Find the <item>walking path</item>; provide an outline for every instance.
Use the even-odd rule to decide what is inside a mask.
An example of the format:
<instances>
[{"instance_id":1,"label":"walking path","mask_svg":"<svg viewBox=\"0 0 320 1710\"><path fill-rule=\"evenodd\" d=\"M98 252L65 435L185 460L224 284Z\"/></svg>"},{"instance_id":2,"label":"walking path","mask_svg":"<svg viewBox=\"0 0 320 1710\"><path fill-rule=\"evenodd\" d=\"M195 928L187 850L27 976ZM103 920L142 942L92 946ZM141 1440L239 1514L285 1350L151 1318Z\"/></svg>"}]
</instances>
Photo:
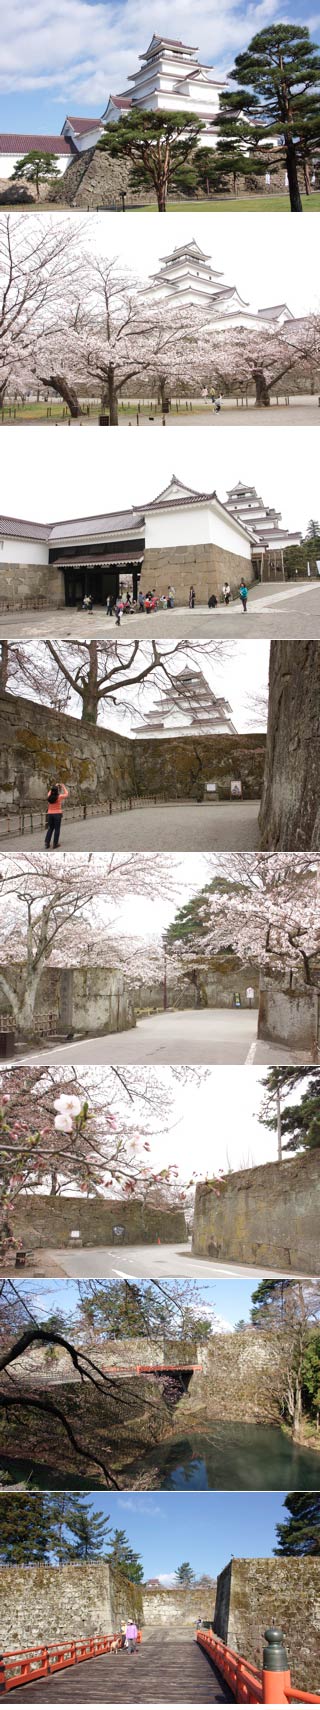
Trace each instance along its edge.
<instances>
[{"instance_id":1,"label":"walking path","mask_svg":"<svg viewBox=\"0 0 320 1710\"><path fill-rule=\"evenodd\" d=\"M182 1064L194 1063L221 1064L252 1063L278 1065L295 1063L296 1057L281 1045L273 1046L257 1039L257 1012L249 1009L213 1008L186 1010L160 1012L141 1019L134 1028L115 1033L74 1040L71 1044L44 1047L42 1051L28 1053L28 1062L41 1064L45 1061L52 1063L92 1064L147 1063ZM301 1052L298 1061L307 1060Z\"/></svg>"},{"instance_id":2,"label":"walking path","mask_svg":"<svg viewBox=\"0 0 320 1710\"><path fill-rule=\"evenodd\" d=\"M258 845L258 823L259 801L217 803L208 801L203 803L175 801L146 807L142 805L129 811L113 812L111 816L106 808L105 814L68 821L67 809L64 813L61 834L61 846L65 851L172 850L187 852L194 850L255 850ZM44 843L44 829L31 832L26 830L24 835L17 833L6 837L1 835L1 847L7 850L42 850Z\"/></svg>"},{"instance_id":3,"label":"walking path","mask_svg":"<svg viewBox=\"0 0 320 1710\"><path fill-rule=\"evenodd\" d=\"M247 614L243 613L240 602L235 601L227 608L220 604L212 610L198 603L193 611L181 606L151 614L140 613L123 619L120 628L121 636L129 640L149 637L203 639L207 637L223 639L234 638L257 638L320 639L320 579L296 583L255 584L250 590ZM1 612L1 634L4 639L10 639L46 637L53 627L55 638L69 639L93 637L106 639L120 633L114 620L106 617L104 608L98 606L90 615L69 607L54 611L29 609L22 612Z\"/></svg>"},{"instance_id":4,"label":"walking path","mask_svg":"<svg viewBox=\"0 0 320 1710\"><path fill-rule=\"evenodd\" d=\"M65 1703L94 1702L127 1704L160 1702L164 1703L233 1703L234 1699L206 1653L189 1636L177 1638L171 1628L161 1630L161 1638L156 1637L156 1629L144 1635L142 1643L133 1655L124 1650L118 1653L109 1653L75 1665L10 1693L8 1701L18 1703Z\"/></svg>"}]
</instances>

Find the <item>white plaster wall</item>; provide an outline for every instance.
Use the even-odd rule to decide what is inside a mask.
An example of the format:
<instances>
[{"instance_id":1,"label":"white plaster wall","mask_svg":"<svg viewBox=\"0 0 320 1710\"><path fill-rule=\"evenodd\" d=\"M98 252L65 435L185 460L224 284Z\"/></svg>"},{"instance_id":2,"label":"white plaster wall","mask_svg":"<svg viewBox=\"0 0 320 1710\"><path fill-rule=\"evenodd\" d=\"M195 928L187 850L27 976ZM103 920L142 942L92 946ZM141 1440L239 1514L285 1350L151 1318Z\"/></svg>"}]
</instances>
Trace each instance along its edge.
<instances>
[{"instance_id":1,"label":"white plaster wall","mask_svg":"<svg viewBox=\"0 0 320 1710\"><path fill-rule=\"evenodd\" d=\"M200 545L212 543L241 556L247 561L251 561L251 552L250 543L228 517L223 515L213 503L209 505L197 506L194 510L190 507L146 513L146 548L162 548L193 545Z\"/></svg>"},{"instance_id":2,"label":"white plaster wall","mask_svg":"<svg viewBox=\"0 0 320 1710\"><path fill-rule=\"evenodd\" d=\"M34 564L47 565L49 560L49 552L47 543L29 540L16 539L5 537L4 539L0 534L0 569L2 564Z\"/></svg>"},{"instance_id":3,"label":"white plaster wall","mask_svg":"<svg viewBox=\"0 0 320 1710\"><path fill-rule=\"evenodd\" d=\"M0 154L0 179L11 179L16 163L23 158L25 150L13 155L5 154ZM58 154L55 158L56 163L59 173L63 173L70 162L73 156L62 155Z\"/></svg>"}]
</instances>

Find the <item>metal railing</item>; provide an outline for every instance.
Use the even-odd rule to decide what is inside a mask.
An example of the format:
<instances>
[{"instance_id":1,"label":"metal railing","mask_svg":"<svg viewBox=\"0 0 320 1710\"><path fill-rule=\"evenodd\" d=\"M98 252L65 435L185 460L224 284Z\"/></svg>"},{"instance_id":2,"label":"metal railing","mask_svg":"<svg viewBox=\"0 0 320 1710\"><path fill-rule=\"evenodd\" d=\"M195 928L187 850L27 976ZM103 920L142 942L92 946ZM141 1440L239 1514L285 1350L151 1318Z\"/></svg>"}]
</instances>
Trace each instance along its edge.
<instances>
[{"instance_id":1,"label":"metal railing","mask_svg":"<svg viewBox=\"0 0 320 1710\"><path fill-rule=\"evenodd\" d=\"M101 802L91 804L79 802L76 806L66 808L65 823L84 821L99 817L108 817L115 813L123 813L158 805L175 806L192 804L196 806L212 806L231 801L236 810L238 801L251 800L258 800L258 797L232 797L206 792L200 797L191 795L170 797L161 793L140 797L131 796L119 799L108 798ZM46 810L25 807L11 813L1 814L0 819L0 841L9 836L24 836L37 830L44 830L46 825Z\"/></svg>"},{"instance_id":2,"label":"metal railing","mask_svg":"<svg viewBox=\"0 0 320 1710\"><path fill-rule=\"evenodd\" d=\"M233 1693L236 1703L245 1703L252 1704L267 1703L276 1705L293 1703L320 1704L320 1695L300 1691L291 1684L290 1670L287 1666L279 1671L265 1667L260 1670L250 1663L240 1654L232 1650L213 1632L201 1629L197 1630L197 1643L206 1651Z\"/></svg>"}]
</instances>

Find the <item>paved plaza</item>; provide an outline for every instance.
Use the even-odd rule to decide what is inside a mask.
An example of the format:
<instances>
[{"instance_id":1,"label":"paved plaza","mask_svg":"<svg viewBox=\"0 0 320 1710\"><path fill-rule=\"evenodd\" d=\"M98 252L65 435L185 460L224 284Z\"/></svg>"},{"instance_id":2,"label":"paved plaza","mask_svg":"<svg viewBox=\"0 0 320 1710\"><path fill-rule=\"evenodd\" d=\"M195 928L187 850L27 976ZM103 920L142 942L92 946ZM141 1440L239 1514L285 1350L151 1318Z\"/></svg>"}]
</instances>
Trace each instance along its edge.
<instances>
[{"instance_id":1,"label":"paved plaza","mask_svg":"<svg viewBox=\"0 0 320 1710\"><path fill-rule=\"evenodd\" d=\"M34 1053L28 1053L28 1061L39 1065L46 1061L51 1063L106 1064L162 1064L232 1064L253 1063L279 1066L286 1063L295 1063L296 1057L282 1046L271 1046L257 1039L257 1012L249 1009L213 1008L207 1008L160 1012L140 1019L134 1028L119 1032L74 1040L69 1044L54 1047L48 1046ZM298 1061L304 1060L302 1052Z\"/></svg>"},{"instance_id":2,"label":"paved plaza","mask_svg":"<svg viewBox=\"0 0 320 1710\"><path fill-rule=\"evenodd\" d=\"M52 611L47 609L10 612L0 612L1 635L3 639L35 639L54 635L56 639L97 638L108 639L120 634L122 638L143 640L147 637L169 639L273 639L320 639L320 577L319 580L295 583L257 584L250 590L247 614L243 613L240 603L235 601L227 608L221 604L209 611L208 606L197 605L193 611L179 605L173 610L163 610L151 614L139 613L123 619L119 628L114 619L107 618L103 607L96 607L91 615L70 607Z\"/></svg>"},{"instance_id":3,"label":"paved plaza","mask_svg":"<svg viewBox=\"0 0 320 1710\"><path fill-rule=\"evenodd\" d=\"M259 802L230 802L224 803L179 801L146 807L142 805L129 811L113 812L68 822L67 808L63 818L60 847L65 851L164 850L187 852L193 850L252 850L258 847L258 824ZM44 846L44 830L26 831L24 835L3 836L0 821L0 848L8 850L42 850Z\"/></svg>"}]
</instances>

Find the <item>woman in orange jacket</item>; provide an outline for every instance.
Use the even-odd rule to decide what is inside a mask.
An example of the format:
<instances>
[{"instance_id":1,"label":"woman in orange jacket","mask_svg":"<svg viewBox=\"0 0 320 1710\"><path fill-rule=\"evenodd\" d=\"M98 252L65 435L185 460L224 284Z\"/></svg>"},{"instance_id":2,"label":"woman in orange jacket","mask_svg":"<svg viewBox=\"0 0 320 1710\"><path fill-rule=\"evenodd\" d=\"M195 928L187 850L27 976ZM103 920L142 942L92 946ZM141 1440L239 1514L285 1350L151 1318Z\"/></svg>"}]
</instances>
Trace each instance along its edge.
<instances>
[{"instance_id":1,"label":"woman in orange jacket","mask_svg":"<svg viewBox=\"0 0 320 1710\"><path fill-rule=\"evenodd\" d=\"M51 844L51 839L53 836L53 848L57 848L59 844L63 807L64 802L68 796L69 793L65 786L54 783L48 793L47 804L47 828L45 838L45 846L48 850Z\"/></svg>"}]
</instances>

